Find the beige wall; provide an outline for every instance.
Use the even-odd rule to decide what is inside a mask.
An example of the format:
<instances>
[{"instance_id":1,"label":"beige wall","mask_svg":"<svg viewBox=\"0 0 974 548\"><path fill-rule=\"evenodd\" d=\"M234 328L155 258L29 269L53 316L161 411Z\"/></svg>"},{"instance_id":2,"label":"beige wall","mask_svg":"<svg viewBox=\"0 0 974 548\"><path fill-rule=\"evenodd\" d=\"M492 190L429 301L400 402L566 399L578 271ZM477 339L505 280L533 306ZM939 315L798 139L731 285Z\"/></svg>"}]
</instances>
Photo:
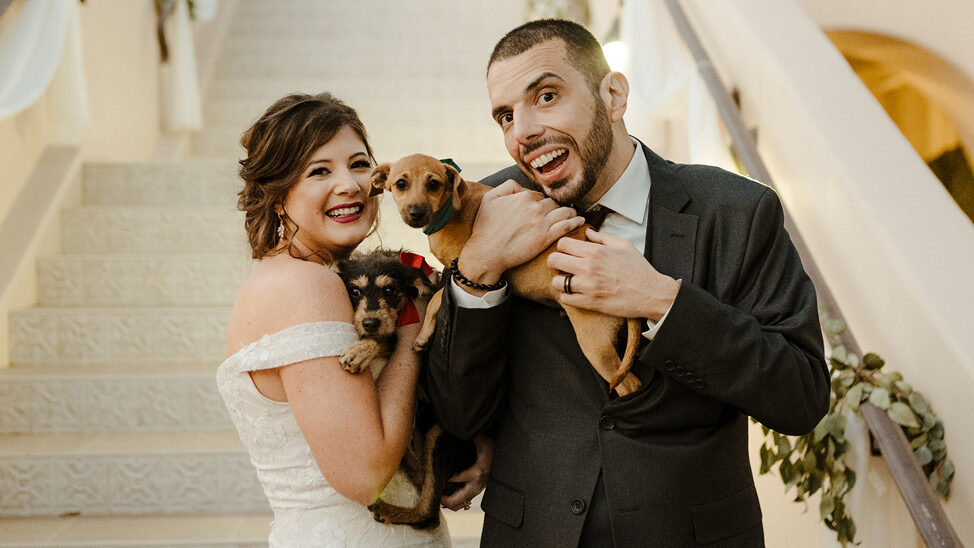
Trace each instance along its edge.
<instances>
[{"instance_id":1,"label":"beige wall","mask_svg":"<svg viewBox=\"0 0 974 548\"><path fill-rule=\"evenodd\" d=\"M159 55L155 34L155 14L152 2L135 2L128 0L99 0L83 4L81 8L84 62L92 121L86 131L83 152L84 160L138 160L152 157L160 134Z\"/></svg>"},{"instance_id":2,"label":"beige wall","mask_svg":"<svg viewBox=\"0 0 974 548\"><path fill-rule=\"evenodd\" d=\"M864 350L882 354L891 370L899 370L915 388L923 392L945 422L949 452L958 469L946 512L963 540L974 543L974 430L969 426L974 412L974 339L971 335L970 311L974 308L974 228L833 46L793 0L685 0L685 4L727 86L740 88L745 123L757 129L759 147L777 184L780 196L796 223ZM871 519L887 519L889 529L900 532L891 546L916 546L911 523L888 512ZM766 508L791 502L778 489L760 492ZM766 522L766 526L802 531L800 522ZM885 18L886 3L869 13ZM868 508L886 503L884 498L866 501ZM897 497L895 485L888 485L885 497Z\"/></svg>"},{"instance_id":3,"label":"beige wall","mask_svg":"<svg viewBox=\"0 0 974 548\"><path fill-rule=\"evenodd\" d=\"M796 0L815 22L826 30L837 29L862 30L885 34L915 43L941 56L965 72L968 78L974 80L974 35L971 30L974 19L974 3L969 0L934 0L927 2L876 0Z\"/></svg>"}]
</instances>

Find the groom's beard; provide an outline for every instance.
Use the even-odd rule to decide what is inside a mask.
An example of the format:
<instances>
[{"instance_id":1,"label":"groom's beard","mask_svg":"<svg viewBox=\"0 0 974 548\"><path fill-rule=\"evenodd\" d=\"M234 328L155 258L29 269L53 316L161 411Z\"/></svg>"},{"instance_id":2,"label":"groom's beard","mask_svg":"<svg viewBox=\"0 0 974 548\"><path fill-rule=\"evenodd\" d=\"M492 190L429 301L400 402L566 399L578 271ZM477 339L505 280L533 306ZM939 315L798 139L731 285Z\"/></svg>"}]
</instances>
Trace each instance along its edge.
<instances>
[{"instance_id":1,"label":"groom's beard","mask_svg":"<svg viewBox=\"0 0 974 548\"><path fill-rule=\"evenodd\" d=\"M581 146L571 137L554 138L533 144L524 154L550 144L560 144L566 146L573 153L579 156L582 166L582 176L574 184L567 178L553 182L546 187L538 183L534 169L529 166L521 166L523 171L529 174L529 178L547 195L561 205L573 205L578 202L594 187L603 168L612 150L612 134L609 119L601 103L596 100L592 123Z\"/></svg>"}]
</instances>

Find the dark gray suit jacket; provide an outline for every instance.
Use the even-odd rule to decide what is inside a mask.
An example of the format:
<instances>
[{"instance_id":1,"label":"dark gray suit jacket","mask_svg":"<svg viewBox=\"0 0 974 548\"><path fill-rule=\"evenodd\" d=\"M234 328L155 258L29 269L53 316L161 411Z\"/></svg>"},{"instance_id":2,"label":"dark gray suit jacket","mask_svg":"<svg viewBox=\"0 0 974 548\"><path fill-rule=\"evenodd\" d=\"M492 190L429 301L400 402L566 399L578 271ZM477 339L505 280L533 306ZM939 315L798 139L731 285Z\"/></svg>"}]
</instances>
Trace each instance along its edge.
<instances>
[{"instance_id":1,"label":"dark gray suit jacket","mask_svg":"<svg viewBox=\"0 0 974 548\"><path fill-rule=\"evenodd\" d=\"M582 355L570 324L558 310L515 297L490 310L459 309L446 290L424 378L439 418L449 432L466 439L486 430L496 437L494 459L484 498L483 546L763 546L761 514L747 455L747 416L781 433L802 434L812 429L826 413L829 401L829 373L824 357L814 289L783 226L783 210L775 193L764 185L714 167L670 163L643 146L651 174L650 216L645 255L654 268L684 282L667 318L653 341L643 343L633 370L645 386L622 399L609 394L607 386ZM515 166L484 180L495 185L509 178L526 181Z\"/></svg>"}]
</instances>

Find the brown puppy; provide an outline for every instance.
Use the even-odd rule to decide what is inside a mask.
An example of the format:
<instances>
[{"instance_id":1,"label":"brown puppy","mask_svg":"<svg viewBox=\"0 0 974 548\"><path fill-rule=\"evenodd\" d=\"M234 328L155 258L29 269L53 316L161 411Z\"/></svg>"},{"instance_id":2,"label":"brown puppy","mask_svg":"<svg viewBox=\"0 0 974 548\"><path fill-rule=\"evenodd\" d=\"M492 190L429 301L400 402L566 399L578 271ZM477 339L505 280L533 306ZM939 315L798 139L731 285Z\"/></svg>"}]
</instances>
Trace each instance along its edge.
<instances>
[{"instance_id":1,"label":"brown puppy","mask_svg":"<svg viewBox=\"0 0 974 548\"><path fill-rule=\"evenodd\" d=\"M469 238L482 197L491 187L463 180L456 169L429 156L414 153L391 164L385 163L376 167L372 175L373 195L386 190L391 191L403 220L412 227L419 228L434 224L435 232L428 228L431 252L446 266L458 257L463 246ZM640 339L641 326L638 320L620 318L593 311L560 304L557 300L558 292L551 287L551 280L557 272L546 265L547 257L556 250L554 244L532 260L506 273L506 278L515 294L528 299L562 307L570 320L583 353L595 369L620 396L635 392L642 384L630 371ZM433 332L436 312L441 305L442 289L431 298L424 324L416 343L418 349L424 348ZM622 322L628 322L626 349L622 361L617 355L614 343ZM572 238L583 239L587 224L568 234Z\"/></svg>"}]
</instances>

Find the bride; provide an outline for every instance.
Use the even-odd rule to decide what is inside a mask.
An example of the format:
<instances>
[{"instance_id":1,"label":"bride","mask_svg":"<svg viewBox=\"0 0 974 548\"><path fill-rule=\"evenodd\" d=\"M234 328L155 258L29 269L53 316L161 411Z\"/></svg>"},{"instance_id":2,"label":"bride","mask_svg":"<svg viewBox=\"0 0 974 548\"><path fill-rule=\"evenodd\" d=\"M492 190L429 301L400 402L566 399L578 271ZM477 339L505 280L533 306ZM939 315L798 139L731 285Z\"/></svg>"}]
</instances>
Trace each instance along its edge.
<instances>
[{"instance_id":1,"label":"bride","mask_svg":"<svg viewBox=\"0 0 974 548\"><path fill-rule=\"evenodd\" d=\"M378 198L368 196L373 159L364 128L355 111L328 93L317 95L292 95L276 101L240 139L248 157L240 162L244 186L237 205L246 213L245 225L254 258L260 261L241 289L230 317L226 359L216 374L219 389L275 513L268 544L272 547L391 546L450 546L449 535L442 515L439 528L427 531L375 522L366 507L379 497L410 506L411 486L396 472L410 437L420 357L410 349L421 324L399 327L399 343L379 377L346 374L336 357L358 338L352 328L352 309L343 282L326 266L349 255L371 231L377 218Z\"/></svg>"}]
</instances>

